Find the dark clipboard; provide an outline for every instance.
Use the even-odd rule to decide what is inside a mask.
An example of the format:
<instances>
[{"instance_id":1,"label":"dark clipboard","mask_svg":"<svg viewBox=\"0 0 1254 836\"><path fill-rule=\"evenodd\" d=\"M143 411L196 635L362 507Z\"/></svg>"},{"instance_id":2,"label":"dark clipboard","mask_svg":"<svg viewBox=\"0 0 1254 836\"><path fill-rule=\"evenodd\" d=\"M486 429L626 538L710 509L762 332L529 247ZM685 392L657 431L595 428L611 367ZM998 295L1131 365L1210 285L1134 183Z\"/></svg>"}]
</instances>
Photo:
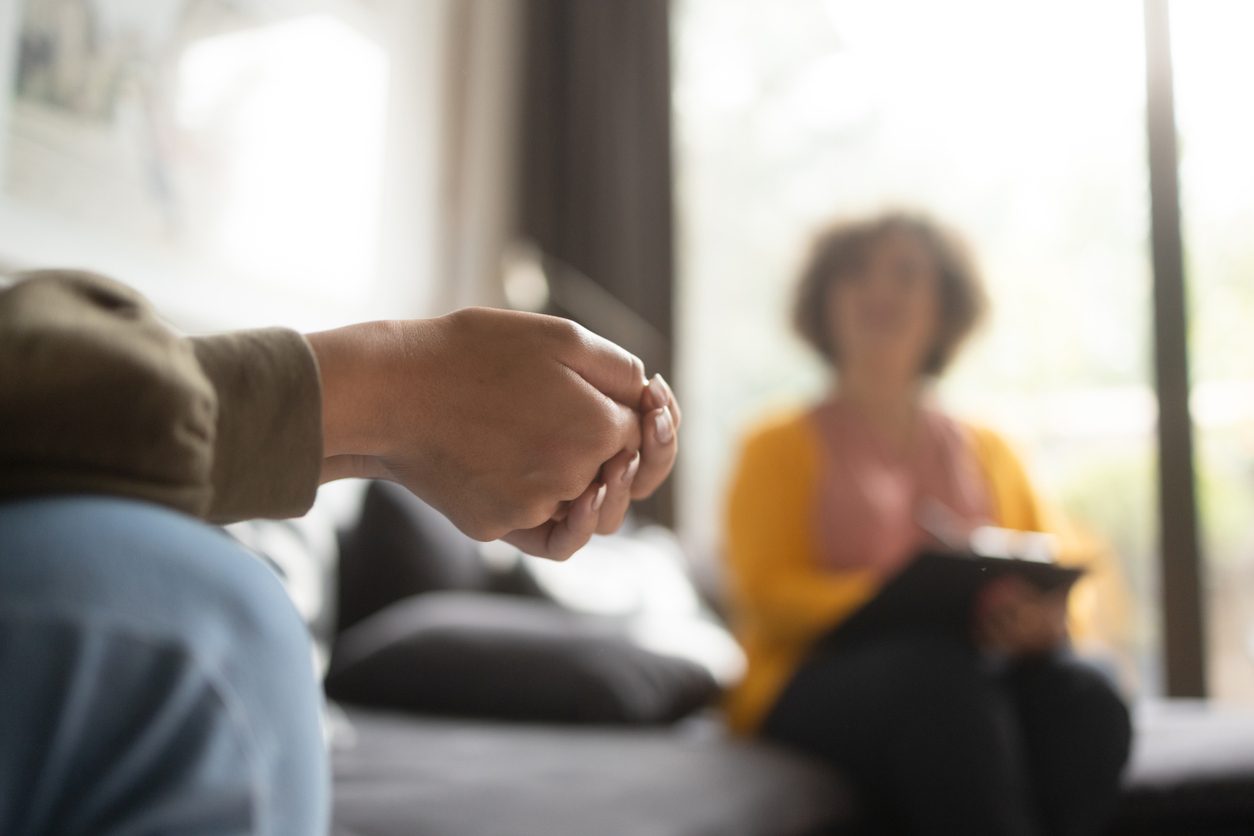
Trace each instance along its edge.
<instances>
[{"instance_id":1,"label":"dark clipboard","mask_svg":"<svg viewBox=\"0 0 1254 836\"><path fill-rule=\"evenodd\" d=\"M925 551L883 585L878 594L835 628L828 639L840 642L906 630L922 630L966 637L970 635L973 613L979 593L989 581L1008 575L1016 575L1044 591L1066 591L1085 573L1083 568L1015 558L983 556L970 552Z\"/></svg>"}]
</instances>

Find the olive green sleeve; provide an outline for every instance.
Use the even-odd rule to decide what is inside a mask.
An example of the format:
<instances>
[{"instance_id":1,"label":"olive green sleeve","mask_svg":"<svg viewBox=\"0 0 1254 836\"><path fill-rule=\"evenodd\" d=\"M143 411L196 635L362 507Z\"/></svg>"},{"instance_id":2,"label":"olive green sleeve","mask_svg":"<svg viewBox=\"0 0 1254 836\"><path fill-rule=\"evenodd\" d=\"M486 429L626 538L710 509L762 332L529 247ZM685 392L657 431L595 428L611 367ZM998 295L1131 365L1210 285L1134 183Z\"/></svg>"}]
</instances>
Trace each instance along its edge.
<instances>
[{"instance_id":1,"label":"olive green sleeve","mask_svg":"<svg viewBox=\"0 0 1254 836\"><path fill-rule=\"evenodd\" d=\"M316 492L321 458L321 399L316 362L305 340L294 332L276 328L188 340L163 325L147 301L128 287L98 275L76 271L38 271L17 276L17 282L0 290L0 497L60 493L100 493L148 500L215 521L299 515L309 508Z\"/></svg>"},{"instance_id":2,"label":"olive green sleeve","mask_svg":"<svg viewBox=\"0 0 1254 836\"><path fill-rule=\"evenodd\" d=\"M217 395L216 439L212 469L213 500L206 515L211 521L229 521L257 517L281 518L303 515L313 503L319 482L322 458L321 395L318 370L312 350L301 335L288 329L272 328L191 339L193 351Z\"/></svg>"}]
</instances>

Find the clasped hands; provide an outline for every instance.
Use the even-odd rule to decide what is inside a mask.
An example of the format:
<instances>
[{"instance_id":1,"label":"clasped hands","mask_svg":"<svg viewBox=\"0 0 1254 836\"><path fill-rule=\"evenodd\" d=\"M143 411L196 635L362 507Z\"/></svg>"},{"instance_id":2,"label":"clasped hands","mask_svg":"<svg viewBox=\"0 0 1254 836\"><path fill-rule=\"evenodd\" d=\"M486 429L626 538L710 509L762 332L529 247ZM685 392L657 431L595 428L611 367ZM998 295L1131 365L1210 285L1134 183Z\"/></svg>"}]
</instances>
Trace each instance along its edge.
<instances>
[{"instance_id":1,"label":"clasped hands","mask_svg":"<svg viewBox=\"0 0 1254 836\"><path fill-rule=\"evenodd\" d=\"M318 362L323 394L323 482L346 477L381 478L400 483L449 518L461 531L478 540L502 539L531 554L560 560L569 557L595 533L611 533L621 525L631 501L651 495L669 475L677 454L681 408L661 375L648 380L641 361L620 347L567 320L541 315L472 307L435 319L372 322L306 335Z\"/></svg>"},{"instance_id":2,"label":"clasped hands","mask_svg":"<svg viewBox=\"0 0 1254 836\"><path fill-rule=\"evenodd\" d=\"M1063 645L1067 639L1067 596L1065 591L1040 591L1023 579L1008 575L989 582L978 597L976 608L975 630L977 642L987 649L1012 657L1027 656L1048 653Z\"/></svg>"}]
</instances>

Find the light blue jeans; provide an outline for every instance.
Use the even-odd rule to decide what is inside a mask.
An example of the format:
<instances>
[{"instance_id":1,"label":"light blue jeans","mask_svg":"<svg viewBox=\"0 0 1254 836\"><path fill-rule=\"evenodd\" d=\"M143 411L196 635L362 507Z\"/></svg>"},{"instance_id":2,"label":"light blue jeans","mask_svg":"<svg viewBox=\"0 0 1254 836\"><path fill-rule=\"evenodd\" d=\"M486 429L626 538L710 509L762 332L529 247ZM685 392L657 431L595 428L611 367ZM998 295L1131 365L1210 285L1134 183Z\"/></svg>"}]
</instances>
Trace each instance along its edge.
<instances>
[{"instance_id":1,"label":"light blue jeans","mask_svg":"<svg viewBox=\"0 0 1254 836\"><path fill-rule=\"evenodd\" d=\"M0 502L0 832L6 836L152 834L323 834L328 826L328 770L320 723L321 695L314 675L308 634L274 573L219 530L194 519L150 504L102 497L55 497Z\"/></svg>"}]
</instances>

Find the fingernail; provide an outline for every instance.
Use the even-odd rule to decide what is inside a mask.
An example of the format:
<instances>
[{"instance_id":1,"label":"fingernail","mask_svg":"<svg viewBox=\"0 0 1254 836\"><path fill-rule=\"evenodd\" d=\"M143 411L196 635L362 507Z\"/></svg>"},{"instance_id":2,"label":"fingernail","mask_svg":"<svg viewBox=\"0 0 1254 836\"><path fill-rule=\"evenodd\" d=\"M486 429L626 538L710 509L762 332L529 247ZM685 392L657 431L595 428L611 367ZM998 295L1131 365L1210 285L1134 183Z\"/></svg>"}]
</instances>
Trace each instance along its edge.
<instances>
[{"instance_id":1,"label":"fingernail","mask_svg":"<svg viewBox=\"0 0 1254 836\"><path fill-rule=\"evenodd\" d=\"M672 423L668 410L664 409L655 417L655 434L658 442L664 445L668 444L673 440L674 434Z\"/></svg>"},{"instance_id":2,"label":"fingernail","mask_svg":"<svg viewBox=\"0 0 1254 836\"><path fill-rule=\"evenodd\" d=\"M667 391L660 374L656 374L648 384L648 388L653 397L655 408L667 406L669 402Z\"/></svg>"},{"instance_id":3,"label":"fingernail","mask_svg":"<svg viewBox=\"0 0 1254 836\"><path fill-rule=\"evenodd\" d=\"M601 484L594 497L592 504L592 511L599 511L604 502L607 491L607 484Z\"/></svg>"},{"instance_id":4,"label":"fingernail","mask_svg":"<svg viewBox=\"0 0 1254 836\"><path fill-rule=\"evenodd\" d=\"M640 453L637 451L621 476L622 483L632 483L639 468L641 457Z\"/></svg>"}]
</instances>

